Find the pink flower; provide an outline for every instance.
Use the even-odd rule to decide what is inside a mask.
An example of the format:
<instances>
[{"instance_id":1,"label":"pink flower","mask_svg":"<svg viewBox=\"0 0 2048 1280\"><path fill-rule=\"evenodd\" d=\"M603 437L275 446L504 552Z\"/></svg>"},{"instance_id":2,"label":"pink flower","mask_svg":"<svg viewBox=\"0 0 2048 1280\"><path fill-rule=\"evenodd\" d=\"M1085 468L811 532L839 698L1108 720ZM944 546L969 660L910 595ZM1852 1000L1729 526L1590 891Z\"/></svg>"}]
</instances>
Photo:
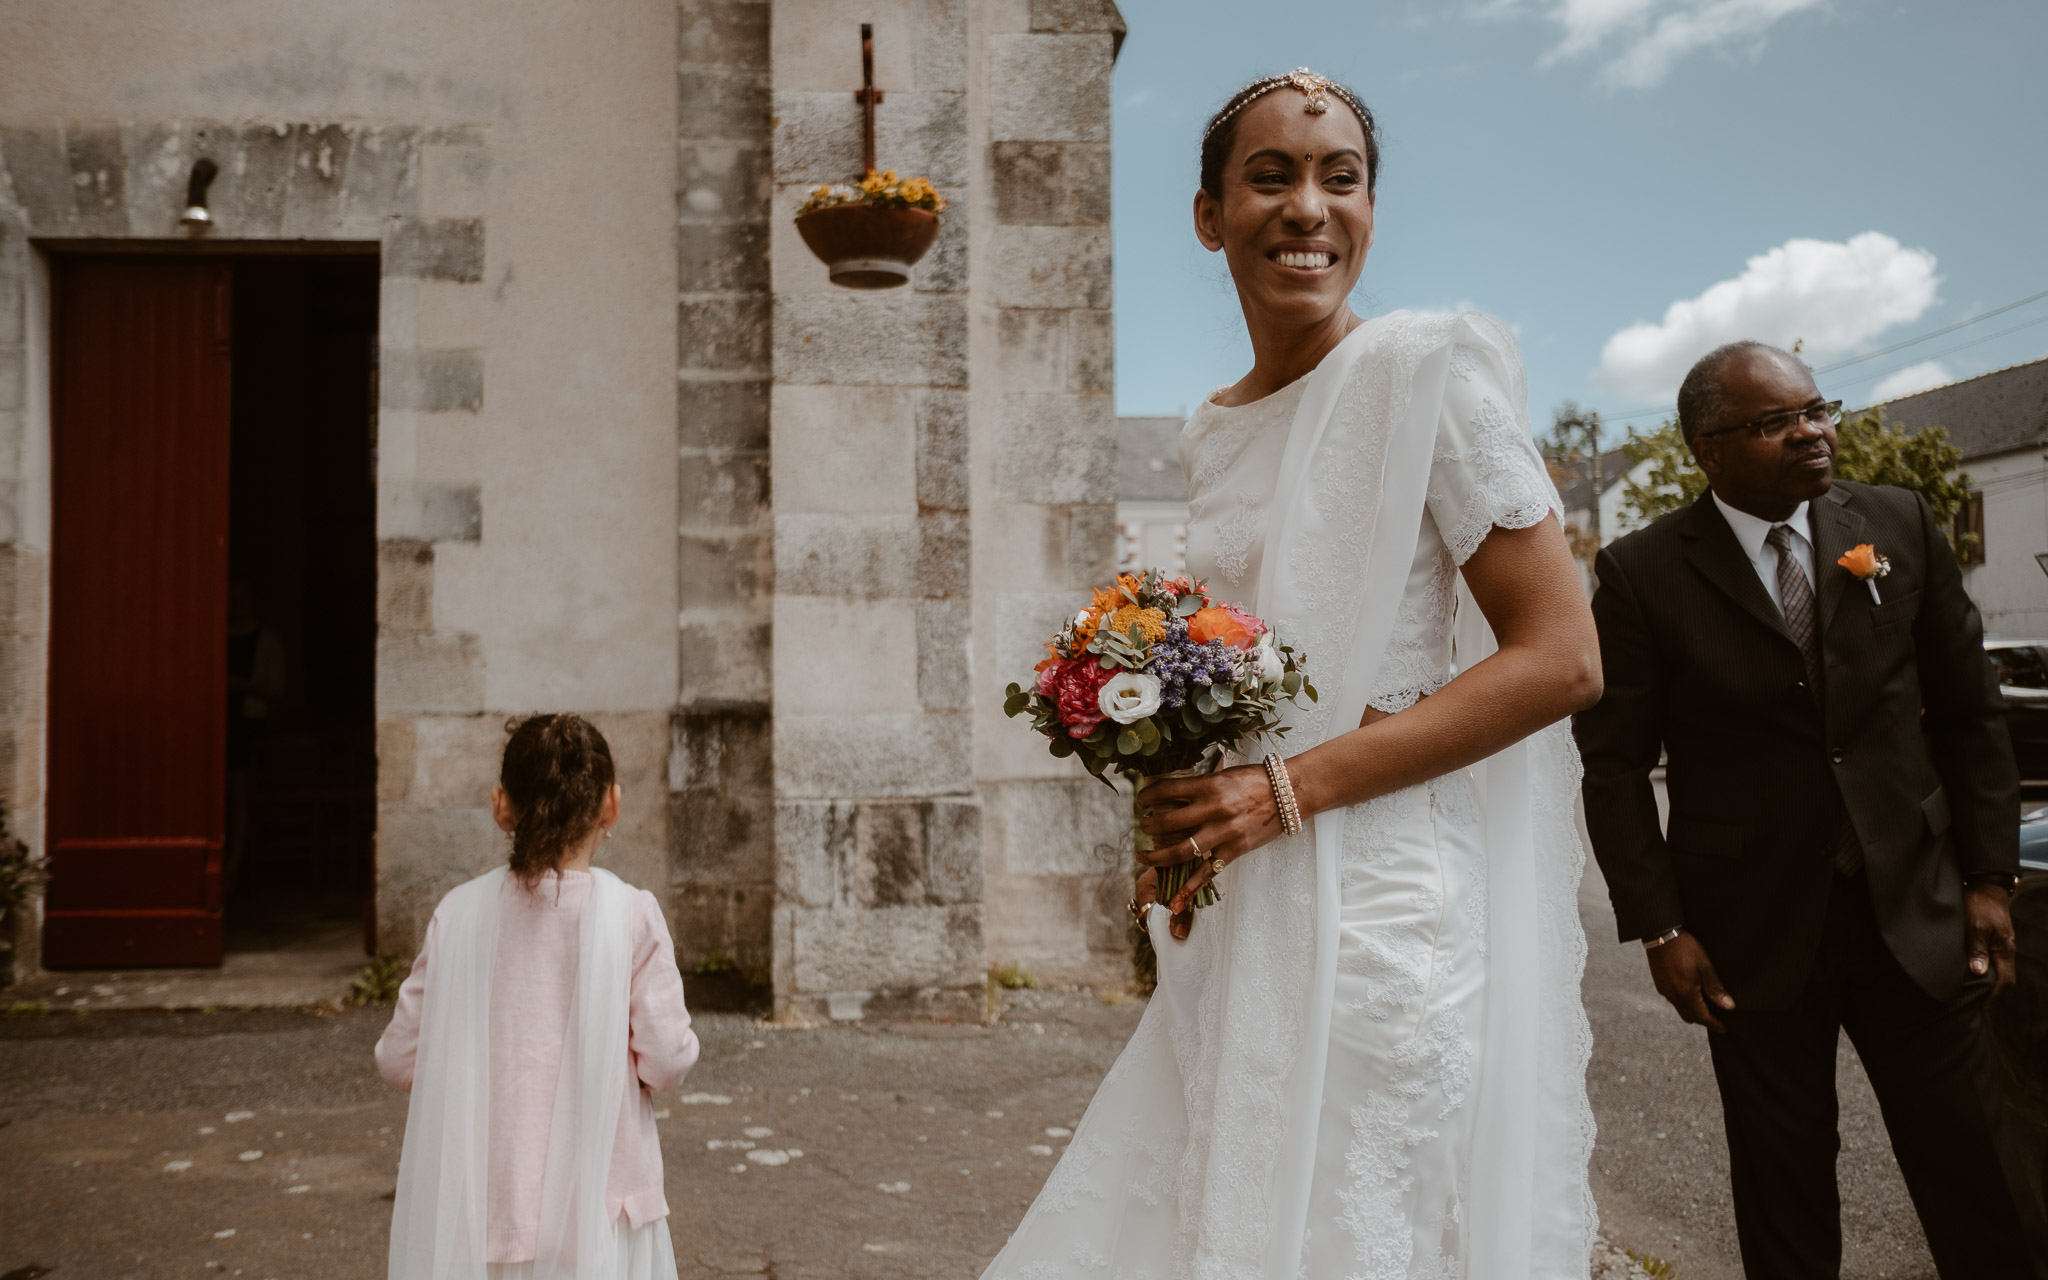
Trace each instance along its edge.
<instances>
[{"instance_id":1,"label":"pink flower","mask_svg":"<svg viewBox=\"0 0 2048 1280\"><path fill-rule=\"evenodd\" d=\"M1105 669L1093 655L1064 660L1050 670L1060 719L1073 739L1085 739L1105 718L1099 704L1100 689L1115 675L1115 669Z\"/></svg>"}]
</instances>

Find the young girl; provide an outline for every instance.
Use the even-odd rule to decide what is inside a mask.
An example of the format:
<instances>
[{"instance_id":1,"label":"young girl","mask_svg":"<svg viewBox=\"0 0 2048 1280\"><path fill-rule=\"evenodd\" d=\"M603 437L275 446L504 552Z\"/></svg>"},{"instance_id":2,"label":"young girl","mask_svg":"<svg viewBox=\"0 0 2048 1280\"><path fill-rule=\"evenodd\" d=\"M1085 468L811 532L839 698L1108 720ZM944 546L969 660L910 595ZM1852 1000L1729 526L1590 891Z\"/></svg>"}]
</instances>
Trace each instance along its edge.
<instances>
[{"instance_id":1,"label":"young girl","mask_svg":"<svg viewBox=\"0 0 2048 1280\"><path fill-rule=\"evenodd\" d=\"M675 1087L699 1056L669 935L654 896L591 866L592 854L619 819L621 794L607 742L587 720L567 714L535 716L512 725L492 803L494 819L513 839L509 863L450 891L437 906L389 1027L375 1048L378 1067L389 1084L412 1093L395 1200L389 1258L391 1280L676 1280L661 1159L648 1091Z\"/></svg>"}]
</instances>

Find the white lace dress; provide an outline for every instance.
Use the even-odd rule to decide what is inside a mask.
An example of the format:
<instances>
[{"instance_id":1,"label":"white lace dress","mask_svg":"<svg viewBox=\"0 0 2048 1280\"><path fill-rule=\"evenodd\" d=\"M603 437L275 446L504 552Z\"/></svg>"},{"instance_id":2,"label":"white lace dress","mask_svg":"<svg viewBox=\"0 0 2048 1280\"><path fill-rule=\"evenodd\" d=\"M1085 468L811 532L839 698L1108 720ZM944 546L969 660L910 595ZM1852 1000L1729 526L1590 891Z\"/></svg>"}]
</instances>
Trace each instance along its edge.
<instances>
[{"instance_id":1,"label":"white lace dress","mask_svg":"<svg viewBox=\"0 0 2048 1280\"><path fill-rule=\"evenodd\" d=\"M1584 1076L1590 1034L1578 995L1585 947L1575 908L1582 857L1571 818L1579 772L1567 725L1559 722L1465 770L1315 820L1234 865L1186 942L1170 940L1160 911L1147 919L1159 960L1159 988L1038 1198L983 1280L1584 1280L1596 1220L1586 1176L1592 1133ZM1204 404L1183 432L1182 459L1191 483L1188 565L1219 597L1261 612L1306 652L1323 698L1289 710L1292 753L1347 730L1368 706L1396 713L1444 687L1453 674L1454 637L1469 664L1491 639L1477 616L1457 617L1457 571L1494 529L1531 527L1559 506L1520 412L1525 388L1511 334L1489 316L1392 314L1357 329L1304 381L1241 409Z\"/></svg>"},{"instance_id":2,"label":"white lace dress","mask_svg":"<svg viewBox=\"0 0 2048 1280\"><path fill-rule=\"evenodd\" d=\"M1475 1038L1484 1024L1487 873L1478 810L1467 770L1360 805L1345 828L1336 989L1304 1256L1304 1277L1379 1280L1463 1277ZM1450 680L1457 566L1469 558L1493 528L1529 528L1558 507L1542 458L1485 363L1454 349L1418 544L1397 619L1367 703L1384 712L1401 712ZM1253 404L1228 409L1205 400L1183 432L1182 459L1191 483L1188 568L1223 599L1247 603L1255 597L1269 515L1286 439L1306 378Z\"/></svg>"}]
</instances>

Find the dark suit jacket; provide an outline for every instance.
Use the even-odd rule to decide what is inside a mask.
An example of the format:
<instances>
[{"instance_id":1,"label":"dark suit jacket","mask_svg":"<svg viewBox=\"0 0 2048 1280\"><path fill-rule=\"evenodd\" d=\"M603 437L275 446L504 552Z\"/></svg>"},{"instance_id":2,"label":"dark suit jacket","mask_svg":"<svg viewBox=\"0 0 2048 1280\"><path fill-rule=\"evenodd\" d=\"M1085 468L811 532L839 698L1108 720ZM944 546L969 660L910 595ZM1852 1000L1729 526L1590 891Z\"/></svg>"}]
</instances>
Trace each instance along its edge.
<instances>
[{"instance_id":1,"label":"dark suit jacket","mask_svg":"<svg viewBox=\"0 0 2048 1280\"><path fill-rule=\"evenodd\" d=\"M1931 996L1952 997L1965 977L1961 875L2017 869L2018 780L1995 676L1981 646L1982 628L1945 536L1924 501L1908 490L1839 482L1809 506L1824 661L1824 689L1809 690L1802 654L1711 494L1600 551L1594 600L1605 678L1603 701L1575 718L1588 826L1625 942L1681 925L1702 941L1723 983L1741 1006L1766 1010L1792 1006L1812 967L1830 895L1835 841L1845 812L1862 844L1870 893L1882 933L1902 966ZM1881 603L1837 559L1862 542L1889 558L1892 571L1878 582ZM1661 831L1650 778L1661 750L1668 756L1669 832Z\"/></svg>"}]
</instances>

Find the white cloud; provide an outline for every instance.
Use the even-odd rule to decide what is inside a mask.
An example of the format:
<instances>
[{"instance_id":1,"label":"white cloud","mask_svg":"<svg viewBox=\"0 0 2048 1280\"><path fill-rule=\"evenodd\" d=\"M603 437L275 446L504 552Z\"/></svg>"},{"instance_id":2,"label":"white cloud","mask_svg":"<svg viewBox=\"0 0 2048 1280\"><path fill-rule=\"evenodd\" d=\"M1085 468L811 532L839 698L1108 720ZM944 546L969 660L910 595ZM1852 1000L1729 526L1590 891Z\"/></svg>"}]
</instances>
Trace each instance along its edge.
<instances>
[{"instance_id":1,"label":"white cloud","mask_svg":"<svg viewBox=\"0 0 2048 1280\"><path fill-rule=\"evenodd\" d=\"M1755 49L1775 24L1793 14L1820 6L1826 0L1556 0L1544 15L1563 29L1563 38L1542 60L1544 64L1596 54L1608 58L1599 75L1610 86L1648 88L1660 83L1677 61L1694 52L1747 44ZM1476 17L1497 18L1526 9L1515 0L1491 0L1473 12Z\"/></svg>"},{"instance_id":2,"label":"white cloud","mask_svg":"<svg viewBox=\"0 0 2048 1280\"><path fill-rule=\"evenodd\" d=\"M1869 398L1872 403L1880 403L1907 396L1956 381L1956 375L1940 360L1930 360L1917 363L1894 372L1877 383Z\"/></svg>"},{"instance_id":3,"label":"white cloud","mask_svg":"<svg viewBox=\"0 0 2048 1280\"><path fill-rule=\"evenodd\" d=\"M1869 230L1841 243L1797 238L1748 260L1740 275L1714 284L1696 297L1671 303L1660 322L1632 324L1609 337L1593 379L1599 387L1642 403L1669 403L1690 365L1712 348L1728 341L1754 339L1786 347L1803 338L1802 355L1815 365L1848 353L1890 327L1918 319L1935 302L1939 280L1935 255L1923 249L1907 249L1891 236Z\"/></svg>"}]
</instances>

